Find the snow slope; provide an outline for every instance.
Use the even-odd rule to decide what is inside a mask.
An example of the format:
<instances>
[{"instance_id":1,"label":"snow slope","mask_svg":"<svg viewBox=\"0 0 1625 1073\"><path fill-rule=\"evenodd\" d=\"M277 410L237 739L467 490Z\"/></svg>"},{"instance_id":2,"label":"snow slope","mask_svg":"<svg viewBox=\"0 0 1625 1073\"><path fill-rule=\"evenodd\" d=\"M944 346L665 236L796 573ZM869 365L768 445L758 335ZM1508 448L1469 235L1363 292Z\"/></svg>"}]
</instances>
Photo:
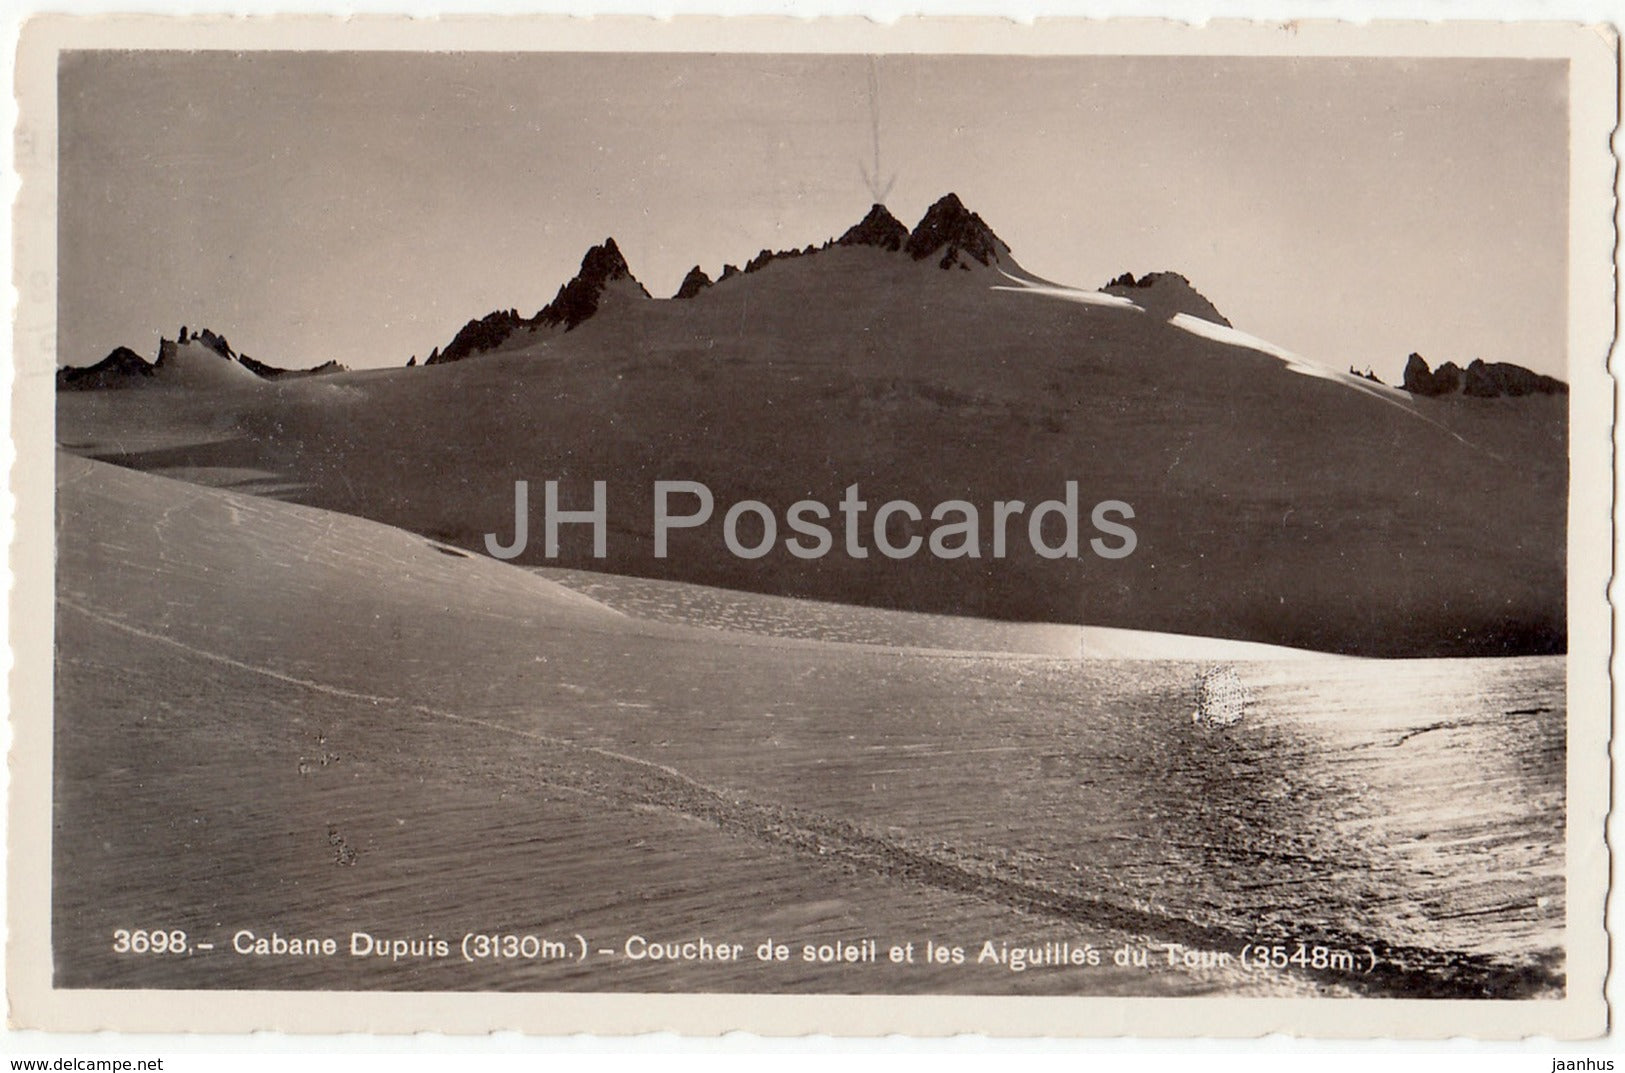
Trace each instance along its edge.
<instances>
[{"instance_id":1,"label":"snow slope","mask_svg":"<svg viewBox=\"0 0 1625 1073\"><path fill-rule=\"evenodd\" d=\"M870 247L834 247L815 256L781 259L682 301L615 301L570 332L519 333L512 348L445 365L336 376L327 395L289 385L239 392L60 392L58 434L76 451L138 469L189 475L254 472L308 504L372 519L477 553L486 533L511 531L514 481L566 480L572 497L608 482L609 558L593 562L590 543L567 538L556 562L533 539L522 564L576 567L783 596L1008 621L1066 623L1242 640L1359 655L1454 655L1560 651L1564 642L1566 426L1561 400L1409 400L1218 326L1144 315L1118 298L1010 278L1034 297L993 290L995 270L950 271ZM727 504L753 498L780 510L805 497L833 503L856 481L872 505L897 498L926 506L956 498L978 504L1055 499L1072 480L1084 506L1110 498L1133 505L1139 549L1125 560L1045 560L1031 554L951 560L831 556L803 562L781 551L751 562L727 553L718 531ZM652 481L701 481L718 497L714 525L675 532L668 558L652 558Z\"/></svg>"},{"instance_id":2,"label":"snow slope","mask_svg":"<svg viewBox=\"0 0 1625 1073\"><path fill-rule=\"evenodd\" d=\"M181 343L165 343L154 371L155 381L171 386L193 389L212 389L260 386L265 382L245 366L233 358L223 356L196 339Z\"/></svg>"},{"instance_id":3,"label":"snow slope","mask_svg":"<svg viewBox=\"0 0 1625 1073\"><path fill-rule=\"evenodd\" d=\"M1238 727L1215 733L1190 721L1191 663L1028 658L767 640L639 622L517 569L361 520L64 458L60 473L52 927L58 986L480 990L1192 993L1531 997L1562 987L1562 660L1310 661L1238 667L1258 702ZM1151 940L1214 950L1283 937L1313 919L1316 941L1373 954L1375 972L1093 967L1015 974L1002 967L764 966L751 957L724 964L357 958L243 958L228 951L237 928L299 936L460 936L472 929L589 936L614 950L630 935L826 941L833 935L907 936L923 919L950 941L1088 939L1102 947ZM105 937L151 909L217 951L184 958L121 958ZM1260 887L1271 890L1272 913L1259 916Z\"/></svg>"}]
</instances>

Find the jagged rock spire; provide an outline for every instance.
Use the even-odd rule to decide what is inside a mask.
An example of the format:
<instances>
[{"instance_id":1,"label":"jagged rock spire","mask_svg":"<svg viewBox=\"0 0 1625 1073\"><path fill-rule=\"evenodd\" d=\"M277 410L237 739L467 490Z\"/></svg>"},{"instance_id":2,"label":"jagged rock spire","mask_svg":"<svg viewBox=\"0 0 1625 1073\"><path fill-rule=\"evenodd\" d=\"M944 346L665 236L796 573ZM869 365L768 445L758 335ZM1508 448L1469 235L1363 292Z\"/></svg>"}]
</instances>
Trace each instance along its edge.
<instances>
[{"instance_id":1,"label":"jagged rock spire","mask_svg":"<svg viewBox=\"0 0 1625 1073\"><path fill-rule=\"evenodd\" d=\"M968 268L971 261L984 266L996 264L1010 253L1010 249L977 214L967 209L956 194L950 192L931 206L909 236L905 249L916 261L940 254L938 265L945 270L955 267Z\"/></svg>"},{"instance_id":2,"label":"jagged rock spire","mask_svg":"<svg viewBox=\"0 0 1625 1073\"><path fill-rule=\"evenodd\" d=\"M908 229L890 213L884 205L878 203L873 205L862 221L847 230L834 244L841 246L870 246L897 252L909 238Z\"/></svg>"},{"instance_id":3,"label":"jagged rock spire","mask_svg":"<svg viewBox=\"0 0 1625 1073\"><path fill-rule=\"evenodd\" d=\"M695 296L712 285L712 280L697 264L687 273L673 298L680 299L688 299Z\"/></svg>"},{"instance_id":4,"label":"jagged rock spire","mask_svg":"<svg viewBox=\"0 0 1625 1073\"><path fill-rule=\"evenodd\" d=\"M547 326L561 326L570 331L597 312L601 296L609 283L622 280L630 281L645 298L649 294L633 276L613 237L609 237L601 244L590 248L583 259L578 274L561 288L554 300L536 314L534 322Z\"/></svg>"},{"instance_id":5,"label":"jagged rock spire","mask_svg":"<svg viewBox=\"0 0 1625 1073\"><path fill-rule=\"evenodd\" d=\"M444 349L432 352L424 364L433 365L456 361L498 347L519 330L533 331L539 327L573 329L596 313L605 290L612 284L622 283L643 297L649 297L647 290L633 277L626 261L614 239L610 237L586 251L577 275L562 286L553 300L530 318L523 317L515 309L499 310L467 323Z\"/></svg>"}]
</instances>

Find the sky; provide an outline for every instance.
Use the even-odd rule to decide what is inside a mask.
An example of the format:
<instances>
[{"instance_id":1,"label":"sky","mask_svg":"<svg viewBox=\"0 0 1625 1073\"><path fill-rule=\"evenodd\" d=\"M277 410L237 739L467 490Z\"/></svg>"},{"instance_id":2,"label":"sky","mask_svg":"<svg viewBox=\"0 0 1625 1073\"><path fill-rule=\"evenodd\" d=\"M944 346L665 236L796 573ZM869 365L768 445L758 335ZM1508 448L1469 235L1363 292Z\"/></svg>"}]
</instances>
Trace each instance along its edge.
<instances>
[{"instance_id":1,"label":"sky","mask_svg":"<svg viewBox=\"0 0 1625 1073\"><path fill-rule=\"evenodd\" d=\"M355 368L402 364L448 342L465 321L498 308L534 313L574 274L587 247L612 235L650 293L667 297L696 262L712 274L761 250L823 242L859 220L873 200L865 181L878 111L882 171L896 179L886 204L908 226L949 190L982 216L1030 272L1063 283L1097 288L1121 272L1180 271L1239 328L1303 354L1395 377L1412 350L1433 362L1506 361L1565 375L1568 157L1567 70L1563 61L1472 59L377 53L90 52L65 54L59 73L59 363L89 365L123 344L148 357L183 324L222 332L240 352L289 368L336 360Z\"/></svg>"}]
</instances>

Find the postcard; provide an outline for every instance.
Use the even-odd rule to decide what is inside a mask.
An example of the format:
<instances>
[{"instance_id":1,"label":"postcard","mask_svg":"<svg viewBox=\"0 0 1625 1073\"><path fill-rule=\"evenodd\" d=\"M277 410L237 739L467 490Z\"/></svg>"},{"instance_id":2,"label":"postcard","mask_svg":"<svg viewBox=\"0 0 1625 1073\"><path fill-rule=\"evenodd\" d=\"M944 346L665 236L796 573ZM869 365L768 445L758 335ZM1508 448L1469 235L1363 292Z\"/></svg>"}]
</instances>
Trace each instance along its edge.
<instances>
[{"instance_id":1,"label":"postcard","mask_svg":"<svg viewBox=\"0 0 1625 1073\"><path fill-rule=\"evenodd\" d=\"M950 20L141 18L36 18L19 47L16 374L9 981L13 1024L62 1031L887 1033L1088 1036L1590 1037L1605 1030L1614 262L1615 35L1587 25Z\"/></svg>"}]
</instances>

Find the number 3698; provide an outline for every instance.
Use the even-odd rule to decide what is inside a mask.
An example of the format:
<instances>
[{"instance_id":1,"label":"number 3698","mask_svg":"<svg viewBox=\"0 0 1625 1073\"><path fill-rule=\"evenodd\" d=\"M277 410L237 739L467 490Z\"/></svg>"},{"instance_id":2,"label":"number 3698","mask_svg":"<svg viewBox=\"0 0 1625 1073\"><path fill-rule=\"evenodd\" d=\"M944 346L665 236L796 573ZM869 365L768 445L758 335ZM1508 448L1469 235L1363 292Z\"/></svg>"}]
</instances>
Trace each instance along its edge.
<instances>
[{"instance_id":1,"label":"number 3698","mask_svg":"<svg viewBox=\"0 0 1625 1073\"><path fill-rule=\"evenodd\" d=\"M121 954L185 954L190 952L187 933L183 930L116 929L113 933L113 952Z\"/></svg>"}]
</instances>

